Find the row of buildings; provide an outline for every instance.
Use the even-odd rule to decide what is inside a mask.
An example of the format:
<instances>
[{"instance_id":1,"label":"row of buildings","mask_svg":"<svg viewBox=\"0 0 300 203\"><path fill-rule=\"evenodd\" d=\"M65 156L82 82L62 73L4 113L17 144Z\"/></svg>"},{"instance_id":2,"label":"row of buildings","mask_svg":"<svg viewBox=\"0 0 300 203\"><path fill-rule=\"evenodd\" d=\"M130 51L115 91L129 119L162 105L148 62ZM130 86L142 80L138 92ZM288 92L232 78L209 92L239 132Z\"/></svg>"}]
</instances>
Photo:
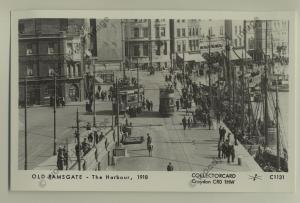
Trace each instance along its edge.
<instances>
[{"instance_id":1,"label":"row of buildings","mask_svg":"<svg viewBox=\"0 0 300 203\"><path fill-rule=\"evenodd\" d=\"M232 55L232 60L242 57L245 44L247 52L254 60L262 60L265 53L271 57L288 57L288 21L267 21L255 20L251 21L233 20L170 19L37 19L24 19L19 21L19 96L20 106L25 102L24 93L25 77L27 82L27 103L32 104L42 104L48 102L54 91L54 75L56 79L57 96L65 98L66 102L73 101L83 101L87 95L87 77L93 73L95 67L97 82L111 84L113 80L113 74L118 74L124 68L146 68L150 66L158 69L165 68L176 68L178 58L192 64L195 68L200 68L200 64L205 62L204 55L209 52L223 54L227 43L239 56Z\"/></svg>"}]
</instances>

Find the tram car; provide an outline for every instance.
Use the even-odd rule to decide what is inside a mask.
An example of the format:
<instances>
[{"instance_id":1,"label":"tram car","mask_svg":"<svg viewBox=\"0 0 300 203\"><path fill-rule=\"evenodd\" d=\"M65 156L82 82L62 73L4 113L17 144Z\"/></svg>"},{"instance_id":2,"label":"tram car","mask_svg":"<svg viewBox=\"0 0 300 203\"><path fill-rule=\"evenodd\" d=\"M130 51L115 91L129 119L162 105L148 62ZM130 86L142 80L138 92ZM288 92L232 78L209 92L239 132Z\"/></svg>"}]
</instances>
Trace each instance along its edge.
<instances>
[{"instance_id":1,"label":"tram car","mask_svg":"<svg viewBox=\"0 0 300 203\"><path fill-rule=\"evenodd\" d=\"M128 85L120 84L118 88L119 98L119 113L122 114L126 112L135 111L135 113L140 113L142 109L142 105L144 98L144 88L140 84L139 88L137 85ZM117 108L115 88L114 87L113 93L114 97L113 98L113 111L115 115L117 112ZM139 96L140 98L137 97Z\"/></svg>"},{"instance_id":2,"label":"tram car","mask_svg":"<svg viewBox=\"0 0 300 203\"><path fill-rule=\"evenodd\" d=\"M174 89L170 87L166 87L168 88L160 88L160 97L159 112L161 116L169 116L173 115L173 114L175 110L175 102L174 93Z\"/></svg>"}]
</instances>

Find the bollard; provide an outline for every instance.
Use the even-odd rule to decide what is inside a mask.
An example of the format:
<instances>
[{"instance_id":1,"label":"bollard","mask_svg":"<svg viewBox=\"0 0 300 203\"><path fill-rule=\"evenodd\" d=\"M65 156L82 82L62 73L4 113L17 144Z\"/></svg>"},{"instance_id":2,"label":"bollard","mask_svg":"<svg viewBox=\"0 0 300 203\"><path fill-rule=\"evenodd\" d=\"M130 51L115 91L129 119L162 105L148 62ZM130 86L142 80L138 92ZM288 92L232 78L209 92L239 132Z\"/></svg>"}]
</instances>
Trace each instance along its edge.
<instances>
[{"instance_id":1,"label":"bollard","mask_svg":"<svg viewBox=\"0 0 300 203\"><path fill-rule=\"evenodd\" d=\"M239 156L238 158L238 165L241 166L242 164L242 160Z\"/></svg>"}]
</instances>

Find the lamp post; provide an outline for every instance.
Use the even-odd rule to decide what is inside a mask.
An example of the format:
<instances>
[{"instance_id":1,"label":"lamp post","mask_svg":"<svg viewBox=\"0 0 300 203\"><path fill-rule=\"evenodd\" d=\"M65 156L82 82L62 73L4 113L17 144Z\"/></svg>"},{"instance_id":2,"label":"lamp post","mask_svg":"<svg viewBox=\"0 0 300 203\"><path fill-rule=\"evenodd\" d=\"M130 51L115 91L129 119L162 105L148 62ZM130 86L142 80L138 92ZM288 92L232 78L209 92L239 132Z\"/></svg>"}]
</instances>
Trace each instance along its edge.
<instances>
[{"instance_id":1,"label":"lamp post","mask_svg":"<svg viewBox=\"0 0 300 203\"><path fill-rule=\"evenodd\" d=\"M53 112L54 126L53 137L54 141L53 146L53 155L56 155L57 151L56 150L56 102L57 98L56 97L56 73L54 73L54 103L53 108L54 106Z\"/></svg>"},{"instance_id":2,"label":"lamp post","mask_svg":"<svg viewBox=\"0 0 300 203\"><path fill-rule=\"evenodd\" d=\"M24 128L25 133L24 131L25 137L25 155L24 160L25 158L24 163L24 170L27 170L27 162L28 164L27 157L27 67L26 65L25 80L25 98L24 102L25 100L24 116L25 117L24 120L25 130Z\"/></svg>"}]
</instances>

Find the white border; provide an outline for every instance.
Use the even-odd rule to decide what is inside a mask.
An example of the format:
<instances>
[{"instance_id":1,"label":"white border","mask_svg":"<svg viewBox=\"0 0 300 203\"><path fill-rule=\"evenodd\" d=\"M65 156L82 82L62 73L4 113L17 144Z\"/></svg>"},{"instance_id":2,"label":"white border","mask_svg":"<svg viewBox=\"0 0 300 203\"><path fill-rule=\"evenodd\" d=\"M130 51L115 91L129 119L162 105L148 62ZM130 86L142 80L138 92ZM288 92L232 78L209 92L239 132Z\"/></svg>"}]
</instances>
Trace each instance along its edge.
<instances>
[{"instance_id":1,"label":"white border","mask_svg":"<svg viewBox=\"0 0 300 203\"><path fill-rule=\"evenodd\" d=\"M158 11L140 10L128 10L100 11L90 10L86 11L72 10L37 10L35 11L16 11L12 12L11 49L11 146L11 189L16 190L69 191L160 191L211 192L290 192L294 191L295 167L295 103L295 67L291 65L295 63L295 49L294 45L296 41L294 38L295 34L295 13L289 12L251 12L195 11L176 11L162 10ZM192 172L176 172L172 173L162 172L136 172L128 171L110 172L106 171L92 172L88 171L84 172L64 171L60 174L108 174L131 175L134 177L138 174L148 174L151 180L145 181L137 181L127 182L90 180L72 181L48 181L46 187L40 187L38 181L31 179L31 175L36 172L18 170L18 98L18 23L18 19L25 18L104 18L105 16L112 19L127 18L149 18L153 19L158 18L183 18L187 19L191 18L210 19L252 19L255 17L262 19L286 19L290 20L290 62L291 66L290 70L290 82L289 115L290 125L288 130L289 134L289 171L286 175L285 181L264 181L252 183L249 180L249 176L254 174L247 172L237 173L238 179L238 183L233 185L204 185L191 186L190 181ZM271 173L261 173L262 178L266 180ZM39 171L39 173L49 174L51 172Z\"/></svg>"}]
</instances>

